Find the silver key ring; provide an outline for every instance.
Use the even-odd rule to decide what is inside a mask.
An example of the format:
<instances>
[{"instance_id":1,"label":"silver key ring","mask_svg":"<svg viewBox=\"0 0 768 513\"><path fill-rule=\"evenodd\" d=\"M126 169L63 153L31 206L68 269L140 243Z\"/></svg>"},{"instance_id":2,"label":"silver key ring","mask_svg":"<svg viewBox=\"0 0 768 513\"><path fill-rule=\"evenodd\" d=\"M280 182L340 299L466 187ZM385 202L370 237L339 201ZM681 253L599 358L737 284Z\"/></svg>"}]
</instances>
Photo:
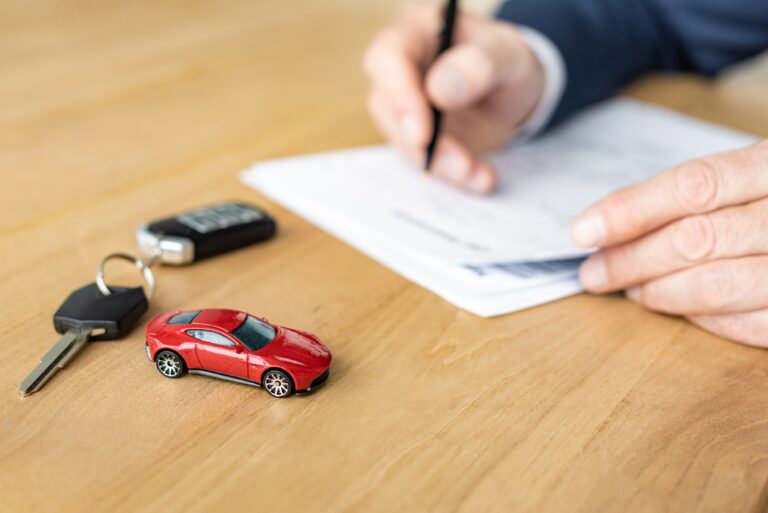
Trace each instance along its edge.
<instances>
[{"instance_id":1,"label":"silver key ring","mask_svg":"<svg viewBox=\"0 0 768 513\"><path fill-rule=\"evenodd\" d=\"M140 270L146 284L147 300L151 300L154 296L156 291L156 281L153 273L151 269L144 260L135 257L126 253L111 253L104 257L99 264L95 281L100 292L104 295L110 295L111 292L104 279L106 263L112 259L119 259L127 261L135 265L136 268Z\"/></svg>"}]
</instances>

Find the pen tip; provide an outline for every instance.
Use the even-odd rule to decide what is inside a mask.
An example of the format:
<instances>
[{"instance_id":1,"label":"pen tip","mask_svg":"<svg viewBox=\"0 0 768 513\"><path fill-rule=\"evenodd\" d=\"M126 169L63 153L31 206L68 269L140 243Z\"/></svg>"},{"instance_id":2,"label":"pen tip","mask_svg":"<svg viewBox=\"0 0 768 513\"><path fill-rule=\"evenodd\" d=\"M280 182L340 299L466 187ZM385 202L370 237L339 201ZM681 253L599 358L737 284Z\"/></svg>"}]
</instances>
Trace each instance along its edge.
<instances>
[{"instance_id":1,"label":"pen tip","mask_svg":"<svg viewBox=\"0 0 768 513\"><path fill-rule=\"evenodd\" d=\"M423 168L424 173L426 174L430 174L431 172L431 160L432 160L430 155L429 154L425 160L425 162Z\"/></svg>"}]
</instances>

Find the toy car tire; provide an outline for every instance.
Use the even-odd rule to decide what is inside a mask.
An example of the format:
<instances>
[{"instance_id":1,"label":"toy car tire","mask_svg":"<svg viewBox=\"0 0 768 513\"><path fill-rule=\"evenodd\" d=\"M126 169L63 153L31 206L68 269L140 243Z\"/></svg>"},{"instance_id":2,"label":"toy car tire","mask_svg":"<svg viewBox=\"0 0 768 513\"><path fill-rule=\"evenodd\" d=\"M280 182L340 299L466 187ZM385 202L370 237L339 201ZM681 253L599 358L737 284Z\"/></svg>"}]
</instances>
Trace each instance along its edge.
<instances>
[{"instance_id":1,"label":"toy car tire","mask_svg":"<svg viewBox=\"0 0 768 513\"><path fill-rule=\"evenodd\" d=\"M175 379L181 377L186 371L186 366L182 358L175 352L168 350L161 350L156 356L155 360L158 371L164 376L168 378Z\"/></svg>"},{"instance_id":2,"label":"toy car tire","mask_svg":"<svg viewBox=\"0 0 768 513\"><path fill-rule=\"evenodd\" d=\"M293 390L293 383L289 375L283 371L276 369L270 369L263 376L262 385L271 396L278 398L283 398L292 394Z\"/></svg>"}]
</instances>

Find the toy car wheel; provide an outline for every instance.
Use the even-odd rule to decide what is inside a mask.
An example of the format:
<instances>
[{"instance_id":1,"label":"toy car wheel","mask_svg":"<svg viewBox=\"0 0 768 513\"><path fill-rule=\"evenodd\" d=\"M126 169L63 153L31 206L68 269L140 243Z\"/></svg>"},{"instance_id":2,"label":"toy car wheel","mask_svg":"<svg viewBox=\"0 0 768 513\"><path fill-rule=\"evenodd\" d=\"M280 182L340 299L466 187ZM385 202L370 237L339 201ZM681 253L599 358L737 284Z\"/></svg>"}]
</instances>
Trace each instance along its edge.
<instances>
[{"instance_id":1,"label":"toy car wheel","mask_svg":"<svg viewBox=\"0 0 768 513\"><path fill-rule=\"evenodd\" d=\"M284 371L273 369L264 374L263 381L263 385L269 394L278 398L285 398L293 392L293 384L291 378Z\"/></svg>"},{"instance_id":2,"label":"toy car wheel","mask_svg":"<svg viewBox=\"0 0 768 513\"><path fill-rule=\"evenodd\" d=\"M157 368L161 374L168 378L177 378L183 375L185 368L185 364L179 355L172 351L166 350L162 350L156 357L156 364Z\"/></svg>"}]
</instances>

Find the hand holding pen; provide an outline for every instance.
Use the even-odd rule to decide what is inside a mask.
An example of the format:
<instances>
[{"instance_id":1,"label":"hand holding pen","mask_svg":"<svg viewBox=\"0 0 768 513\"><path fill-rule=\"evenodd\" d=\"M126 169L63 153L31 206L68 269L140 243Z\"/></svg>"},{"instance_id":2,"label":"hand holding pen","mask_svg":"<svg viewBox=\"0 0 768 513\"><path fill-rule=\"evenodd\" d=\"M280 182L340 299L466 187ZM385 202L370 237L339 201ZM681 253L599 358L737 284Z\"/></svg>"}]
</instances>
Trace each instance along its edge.
<instances>
[{"instance_id":1,"label":"hand holding pen","mask_svg":"<svg viewBox=\"0 0 768 513\"><path fill-rule=\"evenodd\" d=\"M436 57L438 58L449 49L453 41L453 36L455 29L455 24L458 8L458 0L448 0L443 13L443 23L438 50ZM431 167L441 130L442 118L442 112L435 106L431 104L432 120L432 129L429 141L427 145L426 150L424 169L428 174L431 170Z\"/></svg>"},{"instance_id":2,"label":"hand holding pen","mask_svg":"<svg viewBox=\"0 0 768 513\"><path fill-rule=\"evenodd\" d=\"M526 120L537 104L544 87L543 70L515 27L507 23L474 17L460 12L456 14L452 45L438 55L440 35L448 10L436 5L408 9L398 22L382 31L366 52L364 66L371 82L368 107L383 135L420 168L424 167L428 148L434 128L432 106L441 111L440 127L429 168L435 175L476 193L491 192L496 184L496 173L480 154L505 144Z\"/></svg>"}]
</instances>

